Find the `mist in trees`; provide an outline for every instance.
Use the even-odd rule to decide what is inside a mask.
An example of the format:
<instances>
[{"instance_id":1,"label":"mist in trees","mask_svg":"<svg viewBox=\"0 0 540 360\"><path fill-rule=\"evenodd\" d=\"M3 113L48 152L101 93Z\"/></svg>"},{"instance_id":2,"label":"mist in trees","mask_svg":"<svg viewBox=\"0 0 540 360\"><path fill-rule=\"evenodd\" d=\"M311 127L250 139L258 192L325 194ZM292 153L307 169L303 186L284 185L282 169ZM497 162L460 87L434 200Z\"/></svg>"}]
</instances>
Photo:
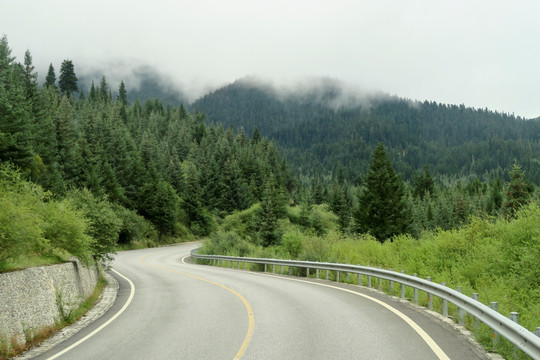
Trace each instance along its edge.
<instances>
[{"instance_id":1,"label":"mist in trees","mask_svg":"<svg viewBox=\"0 0 540 360\"><path fill-rule=\"evenodd\" d=\"M159 99L128 103L129 86L122 81L115 99L105 76L101 76L98 85L93 84L86 99L79 91L73 61L62 61L58 83L52 63L42 88L37 83L37 74L34 69L30 52L26 52L23 64L16 63L5 36L0 40L0 162L14 164L25 178L38 184L56 199L70 199L84 216L106 226L114 232L107 234L91 225L86 232L105 247L93 249L100 254L114 242L129 242L136 238L155 236L155 240L178 236L205 236L215 229L216 219L234 211L246 209L260 201L270 201L275 216L283 216L276 199L285 204L294 182L286 164L273 143L261 134L252 139L242 130L225 129L220 125L206 125L202 113L191 114L183 107L164 106ZM106 215L106 219L98 220L99 213ZM126 225L130 218L134 226ZM268 227L270 221L261 221Z\"/></svg>"}]
</instances>

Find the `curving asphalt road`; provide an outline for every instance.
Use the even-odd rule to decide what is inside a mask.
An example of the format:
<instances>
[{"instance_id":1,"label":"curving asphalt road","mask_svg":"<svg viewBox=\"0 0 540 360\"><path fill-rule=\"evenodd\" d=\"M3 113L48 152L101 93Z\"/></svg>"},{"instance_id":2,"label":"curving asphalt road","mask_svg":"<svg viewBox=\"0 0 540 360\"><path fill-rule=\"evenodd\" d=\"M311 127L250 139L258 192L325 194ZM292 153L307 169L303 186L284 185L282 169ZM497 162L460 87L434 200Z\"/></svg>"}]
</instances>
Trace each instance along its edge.
<instances>
[{"instance_id":1,"label":"curving asphalt road","mask_svg":"<svg viewBox=\"0 0 540 360\"><path fill-rule=\"evenodd\" d=\"M416 310L387 297L356 286L291 277L285 277L189 264L182 261L197 244L186 244L172 247L121 252L114 261L112 274L121 283L116 303L105 315L75 335L35 359L246 359L378 359L393 360L483 359L458 333Z\"/></svg>"}]
</instances>

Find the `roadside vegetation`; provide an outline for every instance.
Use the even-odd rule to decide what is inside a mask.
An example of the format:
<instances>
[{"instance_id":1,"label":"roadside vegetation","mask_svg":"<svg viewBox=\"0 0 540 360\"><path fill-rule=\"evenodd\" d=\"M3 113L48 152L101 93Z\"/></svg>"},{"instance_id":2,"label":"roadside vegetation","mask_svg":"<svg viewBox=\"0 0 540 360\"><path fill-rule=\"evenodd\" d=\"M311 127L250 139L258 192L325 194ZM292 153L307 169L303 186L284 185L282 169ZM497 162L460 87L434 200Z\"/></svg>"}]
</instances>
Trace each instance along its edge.
<instances>
[{"instance_id":1,"label":"roadside vegetation","mask_svg":"<svg viewBox=\"0 0 540 360\"><path fill-rule=\"evenodd\" d=\"M321 139L314 142L317 151L289 151L300 170L293 175L281 149L251 123L265 118L266 107L250 112L250 132L209 123L203 113L189 112L183 105L165 108L158 98L129 103L125 84L121 82L115 97L104 75L84 91L78 87L74 64L69 60L62 61L58 83L52 63L44 83L39 86L29 50L20 64L15 61L5 36L0 39L0 272L66 261L73 256L88 264L109 262L117 250L151 247L206 237L202 253L349 263L390 268L463 288L467 295L477 292L483 303L498 301L500 313L520 312L520 323L531 330L540 325L540 218L537 141L531 137L538 123L478 110L424 103L422 117L433 121L431 114L452 114L455 124L443 117L437 120L449 126L474 124L474 131L452 130L453 151L449 152L442 131L431 131L441 143L422 140L429 154L440 154L424 158L414 156L417 139L397 151L395 145L389 153L382 141L395 142L397 132L391 132L398 118L384 125L391 116L383 112L359 113L360 119L350 115L353 124L363 117L369 124L370 144L359 135L349 137L361 150L361 156L346 150L347 162ZM463 157L461 135L484 137L485 122L494 125L487 130L505 135L519 122L520 130L516 140L491 139L482 146L482 161ZM305 142L310 138L281 131L282 141ZM489 349L492 336L480 325L477 336ZM416 120L416 110L407 105L405 119ZM503 341L496 349L507 356L513 352ZM522 160L535 182L529 181L518 160ZM390 103L380 108L403 109L403 104ZM395 158L405 177L395 171L391 159ZM307 161L316 152L325 163ZM420 165L426 158L437 172L432 176L430 164ZM337 128L331 121L318 129ZM404 164L406 153L416 161ZM310 110L300 117L316 117ZM478 140L466 138L471 148ZM282 129L275 119L271 127Z\"/></svg>"}]
</instances>

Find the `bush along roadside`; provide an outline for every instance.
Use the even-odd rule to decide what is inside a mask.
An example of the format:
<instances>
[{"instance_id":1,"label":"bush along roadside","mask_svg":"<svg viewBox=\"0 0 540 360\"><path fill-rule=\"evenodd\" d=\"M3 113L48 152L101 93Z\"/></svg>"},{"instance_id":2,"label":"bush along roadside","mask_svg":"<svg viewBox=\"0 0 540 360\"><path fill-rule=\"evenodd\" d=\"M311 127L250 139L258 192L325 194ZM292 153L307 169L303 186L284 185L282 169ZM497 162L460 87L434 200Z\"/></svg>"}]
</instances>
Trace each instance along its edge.
<instances>
[{"instance_id":1,"label":"bush along roadside","mask_svg":"<svg viewBox=\"0 0 540 360\"><path fill-rule=\"evenodd\" d=\"M224 221L224 225L236 224L243 231L236 232L234 226L229 226L208 238L201 250L201 254L213 254L252 257L274 258L367 265L386 269L403 270L410 275L414 274L425 279L429 276L436 283L444 282L453 289L461 288L462 292L468 296L477 296L479 301L488 305L496 301L500 313L509 317L512 311L519 313L519 323L533 333L540 324L540 270L537 265L540 257L540 205L534 202L518 210L514 216L494 218L487 216L471 218L468 224L459 229L450 230L426 231L418 239L408 235L399 235L388 241L381 243L368 234L347 236L330 227L325 235L319 236L299 226L293 226L290 220L284 220L281 226L283 237L279 244L267 247L262 247L255 237L247 236L242 224L250 224L238 215ZM477 340L489 351L495 351L509 359L528 359L504 339L495 337L487 326L477 323L470 315L464 318L465 326L476 335ZM460 317L457 307L449 306L447 314L457 322ZM389 284L382 282L381 288L399 297L397 286L391 292ZM418 305L427 306L427 295L418 293ZM442 312L442 302L436 297L433 302L433 309ZM410 299L416 299L410 288L405 296ZM356 276L350 275L350 283L358 283ZM336 274L330 274L330 280L336 280ZM343 275L339 281L346 282L347 278ZM260 266L253 265L253 270L260 270ZM363 285L367 285L367 280L363 278Z\"/></svg>"}]
</instances>

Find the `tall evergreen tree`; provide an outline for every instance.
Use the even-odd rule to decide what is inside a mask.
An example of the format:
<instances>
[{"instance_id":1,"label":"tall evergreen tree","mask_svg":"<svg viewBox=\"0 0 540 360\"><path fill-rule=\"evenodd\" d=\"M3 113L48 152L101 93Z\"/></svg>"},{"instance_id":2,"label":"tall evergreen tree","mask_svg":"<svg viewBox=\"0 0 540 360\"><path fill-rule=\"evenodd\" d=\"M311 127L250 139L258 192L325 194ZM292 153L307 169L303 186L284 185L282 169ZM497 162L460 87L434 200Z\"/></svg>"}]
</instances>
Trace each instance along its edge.
<instances>
[{"instance_id":1,"label":"tall evergreen tree","mask_svg":"<svg viewBox=\"0 0 540 360\"><path fill-rule=\"evenodd\" d=\"M118 100L125 106L129 105L128 104L127 95L127 91L124 83L123 80L122 80L119 86L119 91Z\"/></svg>"},{"instance_id":2,"label":"tall evergreen tree","mask_svg":"<svg viewBox=\"0 0 540 360\"><path fill-rule=\"evenodd\" d=\"M24 80L26 91L27 99L32 100L37 96L37 81L38 75L36 71L35 73L35 68L32 63L32 57L30 51L26 49L24 60L24 68L23 72Z\"/></svg>"},{"instance_id":3,"label":"tall evergreen tree","mask_svg":"<svg viewBox=\"0 0 540 360\"><path fill-rule=\"evenodd\" d=\"M77 83L78 80L75 73L74 68L73 62L70 60L64 60L61 65L60 71L59 82L59 87L62 94L69 97L73 96L73 92L78 92L78 88Z\"/></svg>"},{"instance_id":4,"label":"tall evergreen tree","mask_svg":"<svg viewBox=\"0 0 540 360\"><path fill-rule=\"evenodd\" d=\"M408 225L408 220L404 195L404 187L400 176L397 175L391 164L383 143L379 143L373 153L369 171L364 179L364 189L359 195L358 200L359 204L357 209L354 210L355 230L358 232L368 232L382 242L394 236L405 232Z\"/></svg>"},{"instance_id":5,"label":"tall evergreen tree","mask_svg":"<svg viewBox=\"0 0 540 360\"><path fill-rule=\"evenodd\" d=\"M103 75L101 80L99 90L100 96L102 101L108 102L110 100L109 97L110 93L108 85L106 79L107 78Z\"/></svg>"},{"instance_id":6,"label":"tall evergreen tree","mask_svg":"<svg viewBox=\"0 0 540 360\"><path fill-rule=\"evenodd\" d=\"M11 50L8 44L7 38L5 36L0 39L0 154L0 161L9 161L13 162L25 170L31 170L34 166L34 152L32 147L33 133L33 120L31 104L28 100L26 94L26 88L24 80L24 68L19 64L14 63L15 58L11 56Z\"/></svg>"},{"instance_id":7,"label":"tall evergreen tree","mask_svg":"<svg viewBox=\"0 0 540 360\"><path fill-rule=\"evenodd\" d=\"M413 194L415 197L419 197L423 199L427 192L433 197L435 189L435 184L434 180L430 174L429 165L425 164L423 170L423 174L416 176L414 180L414 185Z\"/></svg>"},{"instance_id":8,"label":"tall evergreen tree","mask_svg":"<svg viewBox=\"0 0 540 360\"><path fill-rule=\"evenodd\" d=\"M514 162L513 168L509 170L510 180L507 190L506 197L504 204L505 214L508 216L514 216L517 211L524 205L528 203L534 189L528 182L525 177L525 174L520 165Z\"/></svg>"},{"instance_id":9,"label":"tall evergreen tree","mask_svg":"<svg viewBox=\"0 0 540 360\"><path fill-rule=\"evenodd\" d=\"M56 88L56 76L54 68L52 64L52 62L49 66L48 71L46 76L44 85L45 87L49 87Z\"/></svg>"}]
</instances>

